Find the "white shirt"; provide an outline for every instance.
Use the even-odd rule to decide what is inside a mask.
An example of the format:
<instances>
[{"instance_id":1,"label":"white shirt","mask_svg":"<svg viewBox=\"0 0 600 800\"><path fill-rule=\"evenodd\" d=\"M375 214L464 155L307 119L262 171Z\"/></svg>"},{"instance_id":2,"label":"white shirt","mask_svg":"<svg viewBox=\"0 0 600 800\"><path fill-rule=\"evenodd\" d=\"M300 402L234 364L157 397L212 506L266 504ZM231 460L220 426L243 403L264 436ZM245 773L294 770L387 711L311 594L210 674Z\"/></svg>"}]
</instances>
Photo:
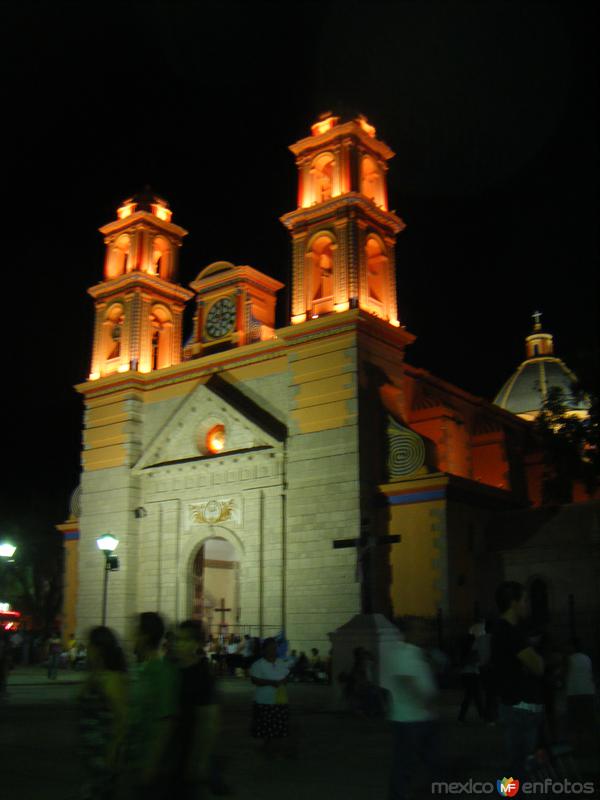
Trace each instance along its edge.
<instances>
[{"instance_id":1,"label":"white shirt","mask_svg":"<svg viewBox=\"0 0 600 800\"><path fill-rule=\"evenodd\" d=\"M411 722L431 720L436 715L424 705L424 700L428 700L436 694L437 690L431 669L420 648L406 642L397 642L389 645L382 655L381 668L381 685L391 693L391 703L388 717L393 721L400 722ZM418 694L400 681L401 676L413 678L418 690Z\"/></svg>"},{"instance_id":2,"label":"white shirt","mask_svg":"<svg viewBox=\"0 0 600 800\"><path fill-rule=\"evenodd\" d=\"M586 655L582 653L575 653L569 656L568 662L566 686L566 696L587 695L595 695L595 690L591 659Z\"/></svg>"},{"instance_id":3,"label":"white shirt","mask_svg":"<svg viewBox=\"0 0 600 800\"><path fill-rule=\"evenodd\" d=\"M287 666L282 659L276 659L274 663L262 658L253 663L250 669L250 676L257 679L278 681L287 677L289 670ZM277 689L272 686L255 686L255 702L259 704L266 704L270 705L275 704L276 693Z\"/></svg>"}]
</instances>

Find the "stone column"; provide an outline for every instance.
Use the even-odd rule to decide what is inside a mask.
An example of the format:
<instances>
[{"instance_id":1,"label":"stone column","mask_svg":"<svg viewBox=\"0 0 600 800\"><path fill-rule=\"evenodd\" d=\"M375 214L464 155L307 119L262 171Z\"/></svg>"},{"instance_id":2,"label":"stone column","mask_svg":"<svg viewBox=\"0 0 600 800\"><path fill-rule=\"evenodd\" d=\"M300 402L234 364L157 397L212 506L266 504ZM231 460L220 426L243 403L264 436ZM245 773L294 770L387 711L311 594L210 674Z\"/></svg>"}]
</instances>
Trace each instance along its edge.
<instances>
[{"instance_id":1,"label":"stone column","mask_svg":"<svg viewBox=\"0 0 600 800\"><path fill-rule=\"evenodd\" d=\"M366 240L366 231L367 223L361 219L356 221L356 237L357 241L356 250L356 254L358 281L359 303L362 308L368 308L369 304L368 285L365 248Z\"/></svg>"},{"instance_id":2,"label":"stone column","mask_svg":"<svg viewBox=\"0 0 600 800\"><path fill-rule=\"evenodd\" d=\"M145 372L151 371L152 367L152 334L150 322L150 311L153 298L149 295L144 294L140 292L138 298L138 303L139 315L135 330L139 332L139 365L140 371Z\"/></svg>"},{"instance_id":3,"label":"stone column","mask_svg":"<svg viewBox=\"0 0 600 800\"><path fill-rule=\"evenodd\" d=\"M98 303L96 306L96 313L94 331L93 354L91 368L91 373L100 374L103 363L102 353L103 339L103 318L106 307L106 303Z\"/></svg>"},{"instance_id":4,"label":"stone column","mask_svg":"<svg viewBox=\"0 0 600 800\"><path fill-rule=\"evenodd\" d=\"M396 274L395 253L395 240L386 238L385 241L387 249L388 268L387 273L388 297L387 310L388 318L392 320L398 319L397 300Z\"/></svg>"},{"instance_id":5,"label":"stone column","mask_svg":"<svg viewBox=\"0 0 600 800\"><path fill-rule=\"evenodd\" d=\"M293 233L293 263L292 286L292 316L298 316L306 313L307 304L306 289L306 261L305 254L307 235L306 231L299 233Z\"/></svg>"},{"instance_id":6,"label":"stone column","mask_svg":"<svg viewBox=\"0 0 600 800\"><path fill-rule=\"evenodd\" d=\"M159 583L158 610L165 617L165 621L174 622L177 618L177 604L179 588L178 573L181 517L180 510L180 502L176 500L161 501L160 532L158 554L159 552Z\"/></svg>"}]
</instances>

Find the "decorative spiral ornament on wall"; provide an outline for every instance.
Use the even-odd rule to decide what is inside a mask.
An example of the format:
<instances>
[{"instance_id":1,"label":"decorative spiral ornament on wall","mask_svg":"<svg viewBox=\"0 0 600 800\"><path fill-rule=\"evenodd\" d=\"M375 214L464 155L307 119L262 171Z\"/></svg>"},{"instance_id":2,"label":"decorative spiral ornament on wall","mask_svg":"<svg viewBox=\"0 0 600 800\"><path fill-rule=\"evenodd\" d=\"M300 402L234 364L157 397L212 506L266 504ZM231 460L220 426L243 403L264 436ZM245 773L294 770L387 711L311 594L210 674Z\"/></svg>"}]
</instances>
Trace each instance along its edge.
<instances>
[{"instance_id":1,"label":"decorative spiral ornament on wall","mask_svg":"<svg viewBox=\"0 0 600 800\"><path fill-rule=\"evenodd\" d=\"M390 478L406 476L416 472L424 465L426 454L423 439L417 434L409 429L402 426L389 416L387 429L389 450L388 461L388 472Z\"/></svg>"}]
</instances>

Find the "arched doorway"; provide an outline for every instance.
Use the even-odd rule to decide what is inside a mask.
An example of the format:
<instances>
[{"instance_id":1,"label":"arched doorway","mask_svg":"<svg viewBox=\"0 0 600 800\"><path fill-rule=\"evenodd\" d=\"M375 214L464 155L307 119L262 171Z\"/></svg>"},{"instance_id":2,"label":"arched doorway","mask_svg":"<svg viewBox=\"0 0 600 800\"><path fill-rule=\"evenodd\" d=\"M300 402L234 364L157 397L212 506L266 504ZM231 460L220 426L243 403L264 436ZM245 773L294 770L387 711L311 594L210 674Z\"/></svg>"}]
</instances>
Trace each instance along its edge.
<instances>
[{"instance_id":1,"label":"arched doorway","mask_svg":"<svg viewBox=\"0 0 600 800\"><path fill-rule=\"evenodd\" d=\"M215 633L232 630L239 623L240 615L239 588L239 563L236 548L224 538L215 537L206 540L199 549L192 564L192 580L191 617L202 621L208 632Z\"/></svg>"}]
</instances>

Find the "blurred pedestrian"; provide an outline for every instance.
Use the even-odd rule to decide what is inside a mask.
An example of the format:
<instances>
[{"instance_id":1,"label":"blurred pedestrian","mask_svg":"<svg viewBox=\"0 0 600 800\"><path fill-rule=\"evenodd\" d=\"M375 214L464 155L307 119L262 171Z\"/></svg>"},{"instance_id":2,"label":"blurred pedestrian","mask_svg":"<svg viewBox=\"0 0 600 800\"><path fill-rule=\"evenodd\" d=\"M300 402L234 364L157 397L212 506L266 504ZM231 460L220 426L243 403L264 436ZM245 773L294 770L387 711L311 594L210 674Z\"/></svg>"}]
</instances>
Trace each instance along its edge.
<instances>
[{"instance_id":1,"label":"blurred pedestrian","mask_svg":"<svg viewBox=\"0 0 600 800\"><path fill-rule=\"evenodd\" d=\"M483 699L484 716L488 725L495 726L497 719L497 702L495 680L491 662L491 622L487 619L482 635L476 636L475 645L479 659L479 669Z\"/></svg>"},{"instance_id":2,"label":"blurred pedestrian","mask_svg":"<svg viewBox=\"0 0 600 800\"><path fill-rule=\"evenodd\" d=\"M77 641L75 635L75 633L71 633L68 639L67 644L67 651L70 669L75 669L75 662L77 654Z\"/></svg>"},{"instance_id":3,"label":"blurred pedestrian","mask_svg":"<svg viewBox=\"0 0 600 800\"><path fill-rule=\"evenodd\" d=\"M201 784L208 785L212 794L219 796L230 793L222 777L216 746L221 727L221 720L215 679L209 662L203 650L204 638L202 624L194 620L188 620L181 623L174 633L173 652L180 669L180 684L179 705L174 742L174 779L170 786L172 795L183 800L196 798Z\"/></svg>"},{"instance_id":4,"label":"blurred pedestrian","mask_svg":"<svg viewBox=\"0 0 600 800\"><path fill-rule=\"evenodd\" d=\"M350 673L346 676L346 683L345 692L350 708L354 711L367 716L377 716L383 714L385 710L385 691L375 684L373 676L374 659L371 653L364 648L359 646L353 650L354 661Z\"/></svg>"},{"instance_id":5,"label":"blurred pedestrian","mask_svg":"<svg viewBox=\"0 0 600 800\"><path fill-rule=\"evenodd\" d=\"M85 800L112 800L116 795L123 758L123 749L127 725L127 669L124 654L113 632L105 626L97 626L90 631L88 645L89 673L83 685L80 696L80 745L85 774L85 781L82 796Z\"/></svg>"},{"instance_id":6,"label":"blurred pedestrian","mask_svg":"<svg viewBox=\"0 0 600 800\"><path fill-rule=\"evenodd\" d=\"M8 671L9 649L10 645L8 632L0 627L0 697L6 696L6 691Z\"/></svg>"},{"instance_id":7,"label":"blurred pedestrian","mask_svg":"<svg viewBox=\"0 0 600 800\"><path fill-rule=\"evenodd\" d=\"M250 670L251 681L256 687L251 731L253 737L263 739L263 751L270 755L281 749L281 740L289 736L289 709L286 685L288 680L289 672L287 665L282 660L277 658L277 645L274 638L266 638L263 644L263 657L254 662Z\"/></svg>"},{"instance_id":8,"label":"blurred pedestrian","mask_svg":"<svg viewBox=\"0 0 600 800\"><path fill-rule=\"evenodd\" d=\"M53 631L48 639L47 646L47 675L48 679L53 680L57 679L58 669L62 649L62 645L60 637L57 631Z\"/></svg>"},{"instance_id":9,"label":"blurred pedestrian","mask_svg":"<svg viewBox=\"0 0 600 800\"><path fill-rule=\"evenodd\" d=\"M527 614L527 599L524 588L520 583L509 581L500 584L496 592L496 601L500 616L493 629L491 648L491 658L499 699L499 716L504 729L506 756L503 774L524 781L527 776L527 759L535 751L538 745L544 710L542 677L544 673L544 662L529 641L522 624Z\"/></svg>"},{"instance_id":10,"label":"blurred pedestrian","mask_svg":"<svg viewBox=\"0 0 600 800\"><path fill-rule=\"evenodd\" d=\"M11 653L12 651L11 659L12 665L20 665L22 662L22 655L23 635L18 628L12 635L10 642L11 646Z\"/></svg>"},{"instance_id":11,"label":"blurred pedestrian","mask_svg":"<svg viewBox=\"0 0 600 800\"><path fill-rule=\"evenodd\" d=\"M305 652L301 651L297 658L295 663L291 671L291 680L296 681L304 681L310 673L309 672L309 662Z\"/></svg>"},{"instance_id":12,"label":"blurred pedestrian","mask_svg":"<svg viewBox=\"0 0 600 800\"><path fill-rule=\"evenodd\" d=\"M475 644L476 640L474 634L470 633L462 640L461 651L461 658L460 675L464 693L459 713L458 721L462 723L466 722L466 716L472 701L475 705L480 719L484 720L484 712L481 694L481 683L479 671L479 654Z\"/></svg>"},{"instance_id":13,"label":"blurred pedestrian","mask_svg":"<svg viewBox=\"0 0 600 800\"><path fill-rule=\"evenodd\" d=\"M410 783L414 775L417 758L423 761L428 769L429 781L438 781L441 767L439 725L434 704L437 690L432 670L421 648L411 642L412 632L409 620L402 620L397 623L404 640L388 644L382 656L381 671L381 683L390 695L389 714L393 730L393 757L389 796L390 800L406 800Z\"/></svg>"},{"instance_id":14,"label":"blurred pedestrian","mask_svg":"<svg viewBox=\"0 0 600 800\"><path fill-rule=\"evenodd\" d=\"M575 638L570 642L566 674L566 689L567 707L570 735L577 750L585 753L593 747L595 735L594 727L596 690L591 659L585 652L579 639Z\"/></svg>"},{"instance_id":15,"label":"blurred pedestrian","mask_svg":"<svg viewBox=\"0 0 600 800\"><path fill-rule=\"evenodd\" d=\"M134 645L138 663L131 695L131 723L128 736L129 758L131 769L130 779L132 797L141 800L158 800L168 796L168 780L172 773L173 739L178 708L178 684L176 667L172 662L161 657L161 644L166 630L161 616L154 612L143 612L137 619Z\"/></svg>"},{"instance_id":16,"label":"blurred pedestrian","mask_svg":"<svg viewBox=\"0 0 600 800\"><path fill-rule=\"evenodd\" d=\"M242 666L245 677L248 677L250 667L253 662L254 645L251 637L248 634L244 634L241 650Z\"/></svg>"}]
</instances>

